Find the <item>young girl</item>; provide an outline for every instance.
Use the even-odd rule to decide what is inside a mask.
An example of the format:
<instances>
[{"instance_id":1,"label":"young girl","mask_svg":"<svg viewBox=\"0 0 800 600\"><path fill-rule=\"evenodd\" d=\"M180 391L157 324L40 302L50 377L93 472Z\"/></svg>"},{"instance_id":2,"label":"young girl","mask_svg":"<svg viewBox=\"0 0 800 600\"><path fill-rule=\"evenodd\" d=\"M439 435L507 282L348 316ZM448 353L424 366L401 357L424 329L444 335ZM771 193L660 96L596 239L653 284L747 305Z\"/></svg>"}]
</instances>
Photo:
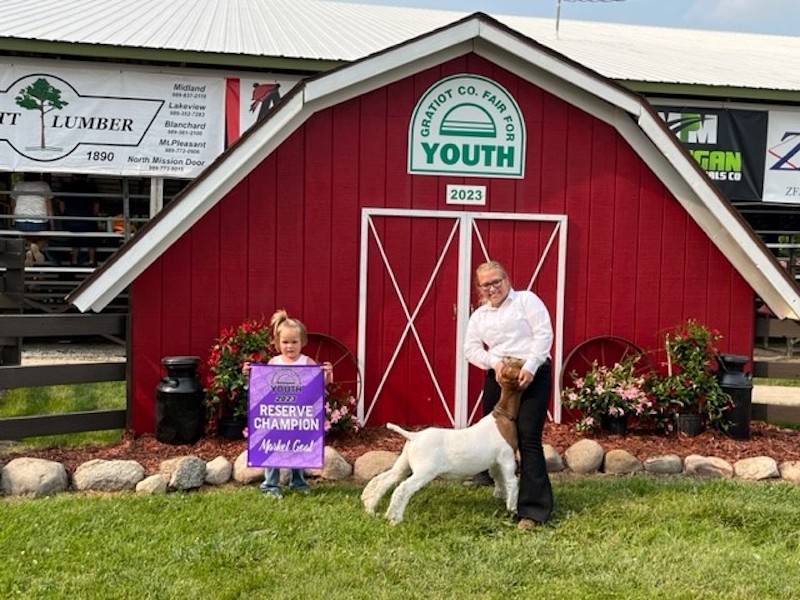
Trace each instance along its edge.
<instances>
[{"instance_id":1,"label":"young girl","mask_svg":"<svg viewBox=\"0 0 800 600\"><path fill-rule=\"evenodd\" d=\"M289 365L312 365L317 364L314 360L300 352L308 342L307 331L303 323L296 319L289 318L285 310L278 310L273 315L270 323L273 328L274 342L276 347L280 354L270 359L268 364ZM276 498L282 498L279 482L280 478L280 468L266 468L265 473L265 480L260 488L265 495ZM292 469L290 488L301 493L308 494L310 489L304 478L303 468ZM333 379L331 363L325 362L321 364L324 374L324 382L327 386Z\"/></svg>"}]
</instances>

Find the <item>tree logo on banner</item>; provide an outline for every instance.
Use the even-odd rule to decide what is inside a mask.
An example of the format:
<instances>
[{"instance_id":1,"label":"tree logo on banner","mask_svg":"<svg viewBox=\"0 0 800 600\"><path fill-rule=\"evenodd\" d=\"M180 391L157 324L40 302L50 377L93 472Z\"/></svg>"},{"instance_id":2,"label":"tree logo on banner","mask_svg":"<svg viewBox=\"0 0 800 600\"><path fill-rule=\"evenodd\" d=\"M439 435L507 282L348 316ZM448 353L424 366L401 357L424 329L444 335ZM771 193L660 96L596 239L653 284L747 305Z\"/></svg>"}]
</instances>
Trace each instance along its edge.
<instances>
[{"instance_id":1,"label":"tree logo on banner","mask_svg":"<svg viewBox=\"0 0 800 600\"><path fill-rule=\"evenodd\" d=\"M39 115L40 137L40 150L46 149L45 136L45 115L53 110L61 109L70 103L61 98L61 90L53 86L44 78L39 78L35 82L20 90L20 95L15 98L16 104L25 109L38 111Z\"/></svg>"},{"instance_id":2,"label":"tree logo on banner","mask_svg":"<svg viewBox=\"0 0 800 600\"><path fill-rule=\"evenodd\" d=\"M139 146L165 102L161 99L123 97L106 94L92 95L79 92L70 82L55 75L43 73L29 73L15 80L8 88L0 89L0 142L6 142L18 155L37 162L53 162L69 156L81 146L104 146L113 148L92 154L91 160L113 162L115 148ZM171 139L165 142L159 141L159 147L169 146Z\"/></svg>"}]
</instances>

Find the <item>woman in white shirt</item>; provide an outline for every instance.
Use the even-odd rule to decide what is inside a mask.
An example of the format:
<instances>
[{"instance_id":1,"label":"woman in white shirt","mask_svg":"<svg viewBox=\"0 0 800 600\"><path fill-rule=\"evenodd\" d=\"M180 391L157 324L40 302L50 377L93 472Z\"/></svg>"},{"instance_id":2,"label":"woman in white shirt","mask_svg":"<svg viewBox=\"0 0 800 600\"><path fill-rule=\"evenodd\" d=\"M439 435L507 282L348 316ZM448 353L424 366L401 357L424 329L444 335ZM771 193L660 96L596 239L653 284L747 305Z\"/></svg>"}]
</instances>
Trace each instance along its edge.
<instances>
[{"instance_id":1,"label":"woman in white shirt","mask_svg":"<svg viewBox=\"0 0 800 600\"><path fill-rule=\"evenodd\" d=\"M520 373L520 385L523 390L517 423L520 458L520 487L517 511L518 527L524 530L530 529L549 520L553 506L552 490L546 466L542 444L542 433L547 413L552 385L549 354L554 337L549 312L540 298L530 291L515 291L512 287L504 267L495 260L482 264L476 269L475 280L482 304L470 317L464 347L466 356L470 363L486 371L483 393L483 415L490 414L500 396L500 388L496 380L502 368L502 357L507 356L523 359L525 363ZM481 483L478 475L475 481Z\"/></svg>"}]
</instances>

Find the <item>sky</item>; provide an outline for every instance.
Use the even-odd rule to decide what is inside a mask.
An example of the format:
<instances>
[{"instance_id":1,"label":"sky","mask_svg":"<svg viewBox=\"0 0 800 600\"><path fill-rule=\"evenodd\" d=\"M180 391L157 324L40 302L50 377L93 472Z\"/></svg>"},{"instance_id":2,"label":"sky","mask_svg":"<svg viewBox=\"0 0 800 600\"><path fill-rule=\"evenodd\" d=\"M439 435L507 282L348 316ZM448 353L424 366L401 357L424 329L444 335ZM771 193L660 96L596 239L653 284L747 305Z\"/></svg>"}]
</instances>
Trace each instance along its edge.
<instances>
[{"instance_id":1,"label":"sky","mask_svg":"<svg viewBox=\"0 0 800 600\"><path fill-rule=\"evenodd\" d=\"M599 21L624 24L632 24L695 29L719 30L796 36L800 35L800 2L796 0L561 0L560 18L562 23L566 20ZM555 22L558 0L346 0L351 2L459 11L470 13L480 11L492 15L512 15L553 18Z\"/></svg>"}]
</instances>

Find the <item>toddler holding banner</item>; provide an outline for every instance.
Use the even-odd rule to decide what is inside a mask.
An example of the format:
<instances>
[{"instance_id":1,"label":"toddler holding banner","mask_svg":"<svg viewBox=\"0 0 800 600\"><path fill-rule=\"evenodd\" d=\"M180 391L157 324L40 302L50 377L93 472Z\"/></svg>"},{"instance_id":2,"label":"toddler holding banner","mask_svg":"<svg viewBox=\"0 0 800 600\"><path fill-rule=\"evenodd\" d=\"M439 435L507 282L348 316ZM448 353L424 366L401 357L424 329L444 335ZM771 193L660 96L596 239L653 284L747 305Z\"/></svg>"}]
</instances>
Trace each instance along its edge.
<instances>
[{"instance_id":1,"label":"toddler holding banner","mask_svg":"<svg viewBox=\"0 0 800 600\"><path fill-rule=\"evenodd\" d=\"M301 366L317 364L314 360L302 353L302 349L308 342L307 330L302 322L296 319L290 318L285 310L278 310L273 314L270 323L273 328L274 340L275 345L280 354L270 359L268 364L273 365ZM280 486L280 468L265 468L265 480L259 488L267 497L282 498ZM293 467L291 476L290 489L306 494L311 491L304 477L303 469ZM324 375L324 382L326 386L333 381L332 365L329 361L321 364Z\"/></svg>"}]
</instances>

